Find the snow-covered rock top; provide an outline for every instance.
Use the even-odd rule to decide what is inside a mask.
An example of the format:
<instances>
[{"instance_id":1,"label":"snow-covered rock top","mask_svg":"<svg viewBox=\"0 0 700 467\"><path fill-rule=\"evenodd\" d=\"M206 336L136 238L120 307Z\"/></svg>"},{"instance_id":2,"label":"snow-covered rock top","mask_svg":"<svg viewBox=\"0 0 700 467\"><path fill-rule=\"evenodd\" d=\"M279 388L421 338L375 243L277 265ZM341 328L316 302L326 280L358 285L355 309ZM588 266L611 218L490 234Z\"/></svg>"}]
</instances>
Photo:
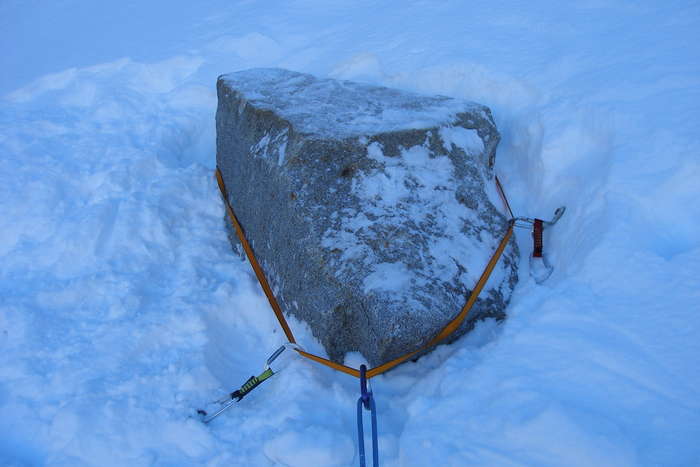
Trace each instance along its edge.
<instances>
[{"instance_id":1,"label":"snow-covered rock top","mask_svg":"<svg viewBox=\"0 0 700 467\"><path fill-rule=\"evenodd\" d=\"M269 110L287 120L300 132L322 137L340 138L405 130L435 127L456 118L459 113L478 111L483 106L467 101L441 96L426 96L405 91L347 81L317 78L311 75L275 68L257 68L224 75L220 77L230 87L241 93L243 98L258 108Z\"/></svg>"}]
</instances>

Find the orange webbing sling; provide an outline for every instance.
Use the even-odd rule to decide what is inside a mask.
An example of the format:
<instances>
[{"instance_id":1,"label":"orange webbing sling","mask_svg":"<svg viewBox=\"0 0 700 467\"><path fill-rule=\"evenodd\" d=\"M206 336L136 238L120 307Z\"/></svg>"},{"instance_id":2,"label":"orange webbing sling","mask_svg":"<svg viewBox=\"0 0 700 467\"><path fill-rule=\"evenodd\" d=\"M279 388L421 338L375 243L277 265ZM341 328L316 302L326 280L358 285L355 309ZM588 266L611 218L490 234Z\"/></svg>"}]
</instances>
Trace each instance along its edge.
<instances>
[{"instance_id":1,"label":"orange webbing sling","mask_svg":"<svg viewBox=\"0 0 700 467\"><path fill-rule=\"evenodd\" d=\"M366 376L368 378L381 374L442 341L454 332L464 320L477 299L504 250L513 232L513 222L511 218L507 231L460 312L434 337L426 345L367 371ZM294 336L274 295L260 265L256 259L253 251L231 206L221 172L217 167L216 178L228 215L250 263L265 294L289 342L296 343ZM360 378L359 370L332 361L297 348L298 353L307 358L342 372ZM500 195L506 200L500 184L497 180L497 185Z\"/></svg>"}]
</instances>

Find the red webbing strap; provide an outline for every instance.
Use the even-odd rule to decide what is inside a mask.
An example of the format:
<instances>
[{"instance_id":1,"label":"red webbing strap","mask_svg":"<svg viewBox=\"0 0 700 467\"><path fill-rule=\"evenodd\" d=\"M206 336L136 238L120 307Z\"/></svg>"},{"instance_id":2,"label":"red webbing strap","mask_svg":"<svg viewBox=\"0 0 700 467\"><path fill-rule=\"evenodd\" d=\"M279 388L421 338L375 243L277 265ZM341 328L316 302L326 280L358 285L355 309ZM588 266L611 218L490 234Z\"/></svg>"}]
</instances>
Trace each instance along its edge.
<instances>
[{"instance_id":1,"label":"red webbing strap","mask_svg":"<svg viewBox=\"0 0 700 467\"><path fill-rule=\"evenodd\" d=\"M543 255L543 220L539 219L534 219L532 235L533 237L533 252L532 256L536 258L541 258Z\"/></svg>"},{"instance_id":2,"label":"red webbing strap","mask_svg":"<svg viewBox=\"0 0 700 467\"><path fill-rule=\"evenodd\" d=\"M507 231L486 267L459 314L454 318L434 337L425 345L420 348L367 371L366 379L383 373L421 352L437 344L453 333L461 324L476 301L504 250L513 232L513 223L511 219ZM263 271L256 259L254 253L230 204L221 172L217 167L216 177L227 212L256 275L280 324L283 329L288 340L292 343L296 342L282 311L266 279ZM332 361L297 348L297 352L305 357L334 369L359 378L360 374L359 370Z\"/></svg>"}]
</instances>

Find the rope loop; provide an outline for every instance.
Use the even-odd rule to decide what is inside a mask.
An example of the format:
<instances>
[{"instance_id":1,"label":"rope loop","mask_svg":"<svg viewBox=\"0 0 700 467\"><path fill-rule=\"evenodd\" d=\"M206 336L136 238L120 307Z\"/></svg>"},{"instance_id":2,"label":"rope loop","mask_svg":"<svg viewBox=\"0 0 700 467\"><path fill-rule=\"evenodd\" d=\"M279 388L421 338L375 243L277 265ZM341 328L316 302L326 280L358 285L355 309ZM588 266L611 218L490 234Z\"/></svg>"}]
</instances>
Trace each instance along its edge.
<instances>
[{"instance_id":1,"label":"rope loop","mask_svg":"<svg viewBox=\"0 0 700 467\"><path fill-rule=\"evenodd\" d=\"M379 463L378 458L378 445L377 424L376 407L372 391L368 391L367 386L367 369L365 365L361 365L360 370L360 386L361 394L357 402L358 443L360 467L366 467L366 461L364 440L363 417L363 408L371 412L372 438L373 467L378 467Z\"/></svg>"}]
</instances>

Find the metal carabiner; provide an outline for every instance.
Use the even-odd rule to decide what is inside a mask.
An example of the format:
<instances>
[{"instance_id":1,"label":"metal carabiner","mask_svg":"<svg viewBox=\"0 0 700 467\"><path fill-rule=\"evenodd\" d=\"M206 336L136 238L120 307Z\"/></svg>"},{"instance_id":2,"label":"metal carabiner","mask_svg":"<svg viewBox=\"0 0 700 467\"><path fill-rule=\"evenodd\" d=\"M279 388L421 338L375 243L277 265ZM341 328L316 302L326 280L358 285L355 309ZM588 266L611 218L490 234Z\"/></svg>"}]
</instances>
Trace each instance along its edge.
<instances>
[{"instance_id":1,"label":"metal carabiner","mask_svg":"<svg viewBox=\"0 0 700 467\"><path fill-rule=\"evenodd\" d=\"M556 224L566 211L566 206L561 206L555 210L553 218L549 221L543 221L543 226L551 227ZM537 219L533 218L521 217L517 217L513 219L515 227L524 228L530 228L534 223Z\"/></svg>"},{"instance_id":2,"label":"metal carabiner","mask_svg":"<svg viewBox=\"0 0 700 467\"><path fill-rule=\"evenodd\" d=\"M206 425L241 400L249 393L258 386L278 372L282 371L286 365L284 365L286 359L279 359L283 355L292 355L293 353L289 352L285 353L286 348L300 348L297 344L288 343L283 345L270 355L266 361L263 372L257 376L252 376L238 389L215 401L211 402L207 408L198 409L197 413Z\"/></svg>"},{"instance_id":3,"label":"metal carabiner","mask_svg":"<svg viewBox=\"0 0 700 467\"><path fill-rule=\"evenodd\" d=\"M554 211L555 212L552 220L548 221L533 218L519 217L513 219L513 226L521 228L531 228L532 232L534 245L533 252L529 258L530 274L535 280L537 284L541 284L550 277L554 269L542 251L543 231L545 227L550 227L555 225L563 215L566 209L563 205Z\"/></svg>"},{"instance_id":4,"label":"metal carabiner","mask_svg":"<svg viewBox=\"0 0 700 467\"><path fill-rule=\"evenodd\" d=\"M285 353L285 350L290 349L302 349L299 345L292 343L286 343L279 348L266 360L265 369L271 369L275 374L283 370L289 362L289 357L297 354L289 351Z\"/></svg>"}]
</instances>

